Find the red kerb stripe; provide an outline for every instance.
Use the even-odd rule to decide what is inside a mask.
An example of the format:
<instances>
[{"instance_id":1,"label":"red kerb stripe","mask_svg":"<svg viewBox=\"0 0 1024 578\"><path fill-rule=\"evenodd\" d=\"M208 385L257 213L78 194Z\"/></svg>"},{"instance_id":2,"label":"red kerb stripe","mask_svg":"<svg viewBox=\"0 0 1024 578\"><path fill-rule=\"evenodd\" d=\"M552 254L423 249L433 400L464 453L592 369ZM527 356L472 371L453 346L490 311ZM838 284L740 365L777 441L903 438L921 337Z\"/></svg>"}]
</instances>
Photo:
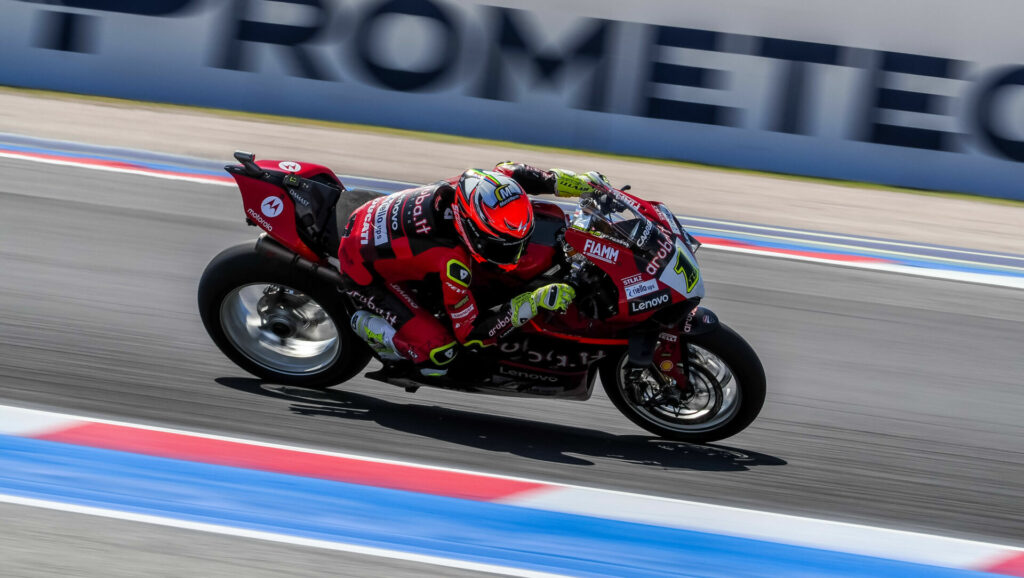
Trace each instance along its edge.
<instances>
[{"instance_id":1,"label":"red kerb stripe","mask_svg":"<svg viewBox=\"0 0 1024 578\"><path fill-rule=\"evenodd\" d=\"M1018 577L1024 577L1024 553L1016 552L1006 559L994 565L980 569L986 572Z\"/></svg>"},{"instance_id":2,"label":"red kerb stripe","mask_svg":"<svg viewBox=\"0 0 1024 578\"><path fill-rule=\"evenodd\" d=\"M391 464L220 440L188 435L97 423L92 423L41 436L37 439L136 453L153 456L266 471L379 487L482 501L498 500L521 492L548 487L543 484L519 481L412 466Z\"/></svg>"}]
</instances>

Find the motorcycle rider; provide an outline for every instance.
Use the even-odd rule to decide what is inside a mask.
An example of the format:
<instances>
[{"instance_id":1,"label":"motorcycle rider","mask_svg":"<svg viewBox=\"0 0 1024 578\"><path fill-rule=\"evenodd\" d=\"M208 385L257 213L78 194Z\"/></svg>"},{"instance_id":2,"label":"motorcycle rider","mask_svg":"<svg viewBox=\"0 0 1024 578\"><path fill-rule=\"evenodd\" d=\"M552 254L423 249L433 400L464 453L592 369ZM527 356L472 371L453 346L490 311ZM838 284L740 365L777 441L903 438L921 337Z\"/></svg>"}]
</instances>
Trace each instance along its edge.
<instances>
[{"instance_id":1,"label":"motorcycle rider","mask_svg":"<svg viewBox=\"0 0 1024 578\"><path fill-rule=\"evenodd\" d=\"M526 195L577 196L608 184L602 175L593 171L582 175L559 169L545 171L522 163L501 162L491 171L471 169L455 178L371 200L352 213L339 248L340 271L351 281L346 289L359 308L351 320L352 329L385 361L409 361L425 376L443 376L461 347L487 347L536 316L540 309L565 312L575 296L572 286L556 282L519 295L499 307L497 312L481 311L472 290L474 266L495 267L506 273L514 269L528 244L534 228L532 205ZM450 324L443 322L414 298L410 285L438 289Z\"/></svg>"}]
</instances>

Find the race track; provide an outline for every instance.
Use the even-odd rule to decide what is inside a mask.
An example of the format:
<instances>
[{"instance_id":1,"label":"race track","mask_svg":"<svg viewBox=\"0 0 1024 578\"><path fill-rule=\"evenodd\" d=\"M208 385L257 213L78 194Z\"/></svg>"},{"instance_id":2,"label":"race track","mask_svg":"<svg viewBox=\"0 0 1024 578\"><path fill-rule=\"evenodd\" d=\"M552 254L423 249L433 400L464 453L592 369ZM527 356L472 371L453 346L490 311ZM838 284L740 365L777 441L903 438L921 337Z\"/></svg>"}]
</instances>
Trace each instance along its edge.
<instances>
[{"instance_id":1,"label":"race track","mask_svg":"<svg viewBox=\"0 0 1024 578\"><path fill-rule=\"evenodd\" d=\"M705 304L748 339L762 357L771 388L764 413L747 432L709 448L655 440L620 416L601 392L586 404L479 397L422 389L415 394L360 379L323 394L260 384L227 361L208 340L195 310L195 287L205 263L224 247L253 238L256 231L243 225L238 192L228 188L0 159L0 404L40 408L432 464L1004 543L1024 546L1024 354L1024 291L705 250L699 253L709 290ZM69 539L28 516L40 529L6 535L4 547L39 539L40 532L54 542ZM293 548L269 564L302 557L302 548ZM177 531L174 539L189 541L189 534Z\"/></svg>"}]
</instances>

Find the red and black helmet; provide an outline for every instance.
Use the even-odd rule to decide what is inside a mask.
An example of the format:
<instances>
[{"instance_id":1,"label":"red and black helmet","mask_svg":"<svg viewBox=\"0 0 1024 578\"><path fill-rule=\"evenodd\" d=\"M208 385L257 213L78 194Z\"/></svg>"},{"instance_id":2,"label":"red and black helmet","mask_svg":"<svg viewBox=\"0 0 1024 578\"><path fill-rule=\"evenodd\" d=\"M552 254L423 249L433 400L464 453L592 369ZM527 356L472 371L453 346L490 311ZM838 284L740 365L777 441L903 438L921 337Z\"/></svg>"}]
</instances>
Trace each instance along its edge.
<instances>
[{"instance_id":1,"label":"red and black helmet","mask_svg":"<svg viewBox=\"0 0 1024 578\"><path fill-rule=\"evenodd\" d=\"M492 263L507 271L513 269L525 250L534 229L533 209L528 197L516 181L500 173L470 169L459 178L453 205L454 221L458 233L475 259Z\"/></svg>"}]
</instances>

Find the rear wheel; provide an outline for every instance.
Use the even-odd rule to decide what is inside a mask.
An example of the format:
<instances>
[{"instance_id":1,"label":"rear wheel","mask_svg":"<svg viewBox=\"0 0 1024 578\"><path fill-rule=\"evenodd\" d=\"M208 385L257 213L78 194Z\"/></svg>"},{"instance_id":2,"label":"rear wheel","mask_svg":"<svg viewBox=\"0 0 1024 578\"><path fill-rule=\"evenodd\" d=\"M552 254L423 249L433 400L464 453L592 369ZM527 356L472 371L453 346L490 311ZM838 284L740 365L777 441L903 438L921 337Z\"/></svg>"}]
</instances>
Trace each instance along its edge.
<instances>
[{"instance_id":1,"label":"rear wheel","mask_svg":"<svg viewBox=\"0 0 1024 578\"><path fill-rule=\"evenodd\" d=\"M253 242L226 249L211 261L201 278L198 296L200 314L205 328L219 349L240 367L261 378L278 383L311 387L328 387L346 381L362 370L371 358L368 348L351 333L348 316L337 289L311 275L297 274L284 263L256 253Z\"/></svg>"},{"instance_id":2,"label":"rear wheel","mask_svg":"<svg viewBox=\"0 0 1024 578\"><path fill-rule=\"evenodd\" d=\"M717 329L707 334L687 338L689 364L688 383L681 389L656 378L654 367L645 368L630 375L626 354L603 365L601 376L604 388L612 402L627 418L648 431L669 439L698 443L712 442L735 435L747 427L758 415L764 402L766 387L763 368L755 352L737 333L721 323Z\"/></svg>"}]
</instances>

